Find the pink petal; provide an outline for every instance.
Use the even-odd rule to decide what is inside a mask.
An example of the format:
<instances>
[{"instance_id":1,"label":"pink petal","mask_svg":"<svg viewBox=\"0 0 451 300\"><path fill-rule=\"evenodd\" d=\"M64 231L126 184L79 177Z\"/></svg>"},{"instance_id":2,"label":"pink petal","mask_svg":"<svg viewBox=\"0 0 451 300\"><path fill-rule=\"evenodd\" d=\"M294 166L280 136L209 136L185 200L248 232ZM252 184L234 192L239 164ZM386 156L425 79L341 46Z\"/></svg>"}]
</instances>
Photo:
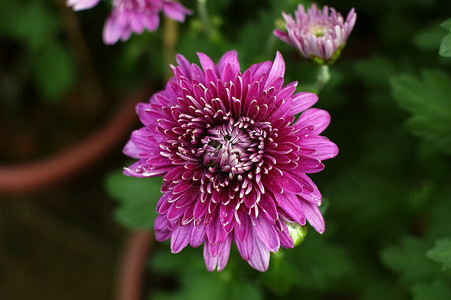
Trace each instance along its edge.
<instances>
[{"instance_id":1,"label":"pink petal","mask_svg":"<svg viewBox=\"0 0 451 300\"><path fill-rule=\"evenodd\" d=\"M273 33L276 37L285 42L291 45L291 40L289 38L288 34L286 32L279 30L274 30Z\"/></svg>"},{"instance_id":2,"label":"pink petal","mask_svg":"<svg viewBox=\"0 0 451 300\"><path fill-rule=\"evenodd\" d=\"M256 231L257 236L260 240L265 246L268 249L273 252L277 252L279 250L280 244L280 240L274 226L268 223L267 221L260 217L256 217L258 218L253 218L254 228L254 235Z\"/></svg>"},{"instance_id":3,"label":"pink petal","mask_svg":"<svg viewBox=\"0 0 451 300\"><path fill-rule=\"evenodd\" d=\"M183 226L176 226L172 234L171 243L171 249L172 253L176 253L180 252L183 248L187 246L190 240L191 228L191 224Z\"/></svg>"},{"instance_id":4,"label":"pink petal","mask_svg":"<svg viewBox=\"0 0 451 300\"><path fill-rule=\"evenodd\" d=\"M214 72L216 71L216 67L215 63L211 60L212 59L205 54L200 52L197 53L199 60L204 71L205 72L209 69L214 71Z\"/></svg>"},{"instance_id":5,"label":"pink petal","mask_svg":"<svg viewBox=\"0 0 451 300\"><path fill-rule=\"evenodd\" d=\"M299 198L295 195L291 193L286 193L282 194L275 194L274 196L277 203L288 215L290 217L297 223L301 225L305 225L306 219L305 213L303 207L300 202Z\"/></svg>"},{"instance_id":6,"label":"pink petal","mask_svg":"<svg viewBox=\"0 0 451 300\"><path fill-rule=\"evenodd\" d=\"M297 128L301 129L308 126L313 126L313 130L312 130L311 134L315 134L318 135L326 129L330 122L330 116L328 112L324 110L312 108L303 112L297 121L294 126Z\"/></svg>"},{"instance_id":7,"label":"pink petal","mask_svg":"<svg viewBox=\"0 0 451 300\"><path fill-rule=\"evenodd\" d=\"M306 92L302 92L295 94L292 98L292 103L290 113L293 114L297 114L305 110L313 105L317 102L318 98L319 97L315 94Z\"/></svg>"},{"instance_id":8,"label":"pink petal","mask_svg":"<svg viewBox=\"0 0 451 300\"><path fill-rule=\"evenodd\" d=\"M181 4L177 2L168 1L164 1L163 7L163 11L168 17L172 19L180 22L184 22L185 18L185 15L190 14L192 14L192 11L187 9Z\"/></svg>"},{"instance_id":9,"label":"pink petal","mask_svg":"<svg viewBox=\"0 0 451 300\"><path fill-rule=\"evenodd\" d=\"M237 219L234 223L235 242L238 243L238 241L243 241L247 238L250 227L249 220L248 216L244 214L244 213L241 209L236 212L237 216L238 214L239 223Z\"/></svg>"},{"instance_id":10,"label":"pink petal","mask_svg":"<svg viewBox=\"0 0 451 300\"><path fill-rule=\"evenodd\" d=\"M282 56L280 52L278 51L277 50L275 59L273 63L266 82L265 87L266 88L272 85L274 81L275 80L279 78L283 78L285 70L285 64Z\"/></svg>"},{"instance_id":11,"label":"pink petal","mask_svg":"<svg viewBox=\"0 0 451 300\"><path fill-rule=\"evenodd\" d=\"M138 159L139 158L138 154L142 152L143 150L136 145L132 140L129 140L123 149L123 154L124 154L132 158Z\"/></svg>"},{"instance_id":12,"label":"pink petal","mask_svg":"<svg viewBox=\"0 0 451 300\"><path fill-rule=\"evenodd\" d=\"M280 90L275 96L278 102L279 101L283 99L291 98L295 90L296 90L297 82L291 82Z\"/></svg>"},{"instance_id":13,"label":"pink petal","mask_svg":"<svg viewBox=\"0 0 451 300\"><path fill-rule=\"evenodd\" d=\"M217 255L213 257L210 253L212 252L211 247L217 247L209 242L205 241L203 254L207 269L207 270L211 272L217 268L217 272L223 270L226 265L228 261L230 249L232 238L230 237L225 240L225 242L220 245L217 251Z\"/></svg>"},{"instance_id":14,"label":"pink petal","mask_svg":"<svg viewBox=\"0 0 451 300\"><path fill-rule=\"evenodd\" d=\"M182 55L181 54L177 54L176 57L176 61L178 65L182 71L184 76L186 76L190 81L191 79L191 65L189 61Z\"/></svg>"},{"instance_id":15,"label":"pink petal","mask_svg":"<svg viewBox=\"0 0 451 300\"><path fill-rule=\"evenodd\" d=\"M133 163L130 167L125 167L123 171L124 174L128 176L132 176L141 178L148 177L160 176L163 175L173 168L169 166L164 168L155 168L146 164L145 164L140 161Z\"/></svg>"},{"instance_id":16,"label":"pink petal","mask_svg":"<svg viewBox=\"0 0 451 300\"><path fill-rule=\"evenodd\" d=\"M168 239L172 236L172 231L169 226L166 216L159 214L156 218L154 225L155 235L155 239L158 241L164 241Z\"/></svg>"},{"instance_id":17,"label":"pink petal","mask_svg":"<svg viewBox=\"0 0 451 300\"><path fill-rule=\"evenodd\" d=\"M158 14L154 13L156 14L146 15L142 15L143 18L142 23L143 27L152 32L153 31L157 30L159 26L159 22L160 22ZM135 32L137 33L136 30Z\"/></svg>"},{"instance_id":18,"label":"pink petal","mask_svg":"<svg viewBox=\"0 0 451 300\"><path fill-rule=\"evenodd\" d=\"M301 199L300 198L300 203L303 210L307 219L310 224L317 232L321 234L323 233L325 229L325 225L323 217L320 211L318 206L308 201Z\"/></svg>"},{"instance_id":19,"label":"pink petal","mask_svg":"<svg viewBox=\"0 0 451 300\"><path fill-rule=\"evenodd\" d=\"M248 262L253 268L259 271L263 272L267 270L269 265L270 256L270 252L255 234L250 236L254 237L252 238L253 242L253 252Z\"/></svg>"},{"instance_id":20,"label":"pink petal","mask_svg":"<svg viewBox=\"0 0 451 300\"><path fill-rule=\"evenodd\" d=\"M278 231L279 235L280 241L281 246L285 248L292 248L294 247L294 243L289 233L289 230L285 222L284 221L280 221L280 222L282 226L282 230Z\"/></svg>"},{"instance_id":21,"label":"pink petal","mask_svg":"<svg viewBox=\"0 0 451 300\"><path fill-rule=\"evenodd\" d=\"M301 146L301 154L304 149L309 150L313 150L314 152L309 151L308 155L316 158L317 159L322 160L329 159L335 157L338 153L338 148L335 144L325 137L321 136L310 136L303 140Z\"/></svg>"},{"instance_id":22,"label":"pink petal","mask_svg":"<svg viewBox=\"0 0 451 300\"><path fill-rule=\"evenodd\" d=\"M74 11L89 9L93 7L98 4L100 0L67 0L66 5L73 8Z\"/></svg>"},{"instance_id":23,"label":"pink petal","mask_svg":"<svg viewBox=\"0 0 451 300\"><path fill-rule=\"evenodd\" d=\"M244 260L248 261L251 257L253 253L254 244L253 239L252 232L249 232L245 239L241 241L237 238L237 234L235 234L235 243L240 254Z\"/></svg>"},{"instance_id":24,"label":"pink petal","mask_svg":"<svg viewBox=\"0 0 451 300\"><path fill-rule=\"evenodd\" d=\"M306 156L301 156L300 160L298 163L299 169L304 173L315 173L319 172L324 169L324 164L318 159L312 157Z\"/></svg>"},{"instance_id":25,"label":"pink petal","mask_svg":"<svg viewBox=\"0 0 451 300\"><path fill-rule=\"evenodd\" d=\"M201 245L205 240L205 227L201 225L193 225L191 231L190 242L190 246L194 248L195 248Z\"/></svg>"},{"instance_id":26,"label":"pink petal","mask_svg":"<svg viewBox=\"0 0 451 300\"><path fill-rule=\"evenodd\" d=\"M104 26L103 33L103 39L105 44L107 44L111 45L116 43L121 37L123 33L123 27L119 25L119 24L114 16L110 15L107 19Z\"/></svg>"},{"instance_id":27,"label":"pink petal","mask_svg":"<svg viewBox=\"0 0 451 300\"><path fill-rule=\"evenodd\" d=\"M238 55L236 50L232 50L227 52L226 52L219 61L217 65L217 67L218 73L223 81L224 81L224 77L226 76L225 71L225 66L230 65L229 73L236 75L240 72L240 67L238 59Z\"/></svg>"}]
</instances>

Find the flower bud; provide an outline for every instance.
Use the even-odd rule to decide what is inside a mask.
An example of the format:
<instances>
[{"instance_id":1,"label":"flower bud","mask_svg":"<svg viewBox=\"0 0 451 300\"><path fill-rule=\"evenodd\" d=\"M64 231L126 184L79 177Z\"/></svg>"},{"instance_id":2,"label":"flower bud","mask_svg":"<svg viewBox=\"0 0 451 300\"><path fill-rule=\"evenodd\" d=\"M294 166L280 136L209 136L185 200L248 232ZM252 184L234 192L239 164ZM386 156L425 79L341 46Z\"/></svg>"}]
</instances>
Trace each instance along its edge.
<instances>
[{"instance_id":1,"label":"flower bud","mask_svg":"<svg viewBox=\"0 0 451 300\"><path fill-rule=\"evenodd\" d=\"M303 241L307 234L307 227L304 225L300 225L296 223L287 222L287 226L289 230L289 233L291 237L293 240L294 246L296 246L303 242Z\"/></svg>"}]
</instances>

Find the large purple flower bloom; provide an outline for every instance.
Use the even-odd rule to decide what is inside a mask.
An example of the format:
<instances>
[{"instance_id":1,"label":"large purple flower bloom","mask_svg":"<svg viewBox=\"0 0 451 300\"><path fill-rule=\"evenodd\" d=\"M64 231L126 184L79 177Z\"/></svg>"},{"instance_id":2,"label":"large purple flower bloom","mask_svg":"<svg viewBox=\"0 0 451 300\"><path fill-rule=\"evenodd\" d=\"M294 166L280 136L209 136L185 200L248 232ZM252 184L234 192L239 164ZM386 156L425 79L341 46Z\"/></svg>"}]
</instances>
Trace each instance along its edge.
<instances>
[{"instance_id":1,"label":"large purple flower bloom","mask_svg":"<svg viewBox=\"0 0 451 300\"><path fill-rule=\"evenodd\" d=\"M288 226L295 223L305 225L307 220L320 234L325 230L324 221L319 209L321 195L316 186L305 173L320 172L324 167L321 161L336 156L338 152L336 145L319 134L329 125L330 117L326 111L313 108L306 110L318 100L315 94L305 92L295 93L297 82L283 86L285 65L281 54L277 53L274 62L268 61L251 66L247 71L241 72L236 51L230 51L223 56L217 65L205 54L198 53L202 68L195 64L191 64L180 54L176 59L179 66L171 66L174 75L168 82L164 90L153 95L148 103L140 103L136 109L144 127L133 132L124 150L124 154L139 160L124 171L126 175L141 177L164 176L162 195L157 204L158 215L155 223L156 239L160 241L171 239L171 251L177 253L189 244L194 248L204 244L204 258L208 270L223 270L228 260L230 248L233 240L242 256L255 270L264 271L268 268L270 252L277 252L280 246L287 248L293 247L293 241L289 234ZM303 112L296 121L293 116Z\"/></svg>"},{"instance_id":2,"label":"large purple flower bloom","mask_svg":"<svg viewBox=\"0 0 451 300\"><path fill-rule=\"evenodd\" d=\"M184 22L185 15L193 13L179 3L171 0L112 0L113 6L112 12L106 21L103 32L103 39L106 44L113 44L120 40L125 41L131 36L132 32L140 34L146 29L150 31L155 31L159 25L159 14L162 10L168 17L180 22ZM67 0L67 5L72 6L74 10L89 9L96 5L101 0Z\"/></svg>"},{"instance_id":3,"label":"large purple flower bloom","mask_svg":"<svg viewBox=\"0 0 451 300\"><path fill-rule=\"evenodd\" d=\"M274 34L281 40L298 49L305 58L321 63L330 63L338 58L354 26L356 19L356 14L353 8L350 10L345 21L339 12L338 14L333 8L323 7L322 11L317 8L314 3L306 12L303 5L299 4L298 9L295 13L295 20L284 12L282 14L285 20L287 32L279 30L274 30Z\"/></svg>"}]
</instances>

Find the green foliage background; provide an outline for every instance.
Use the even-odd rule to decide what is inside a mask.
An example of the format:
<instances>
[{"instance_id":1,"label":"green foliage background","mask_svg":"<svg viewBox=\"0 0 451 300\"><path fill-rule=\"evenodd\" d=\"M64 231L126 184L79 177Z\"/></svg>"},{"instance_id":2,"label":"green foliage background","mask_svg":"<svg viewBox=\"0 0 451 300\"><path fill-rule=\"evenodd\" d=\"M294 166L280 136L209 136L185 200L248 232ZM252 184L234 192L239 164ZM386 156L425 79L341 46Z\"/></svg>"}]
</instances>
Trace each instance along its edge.
<instances>
[{"instance_id":1,"label":"green foliage background","mask_svg":"<svg viewBox=\"0 0 451 300\"><path fill-rule=\"evenodd\" d=\"M148 278L145 289L149 299L305 299L421 300L451 299L451 176L449 170L451 166L451 18L448 1L433 0L365 1L330 0L317 3L334 7L345 16L353 6L357 13L356 25L340 58L331 68L332 79L320 93L316 107L328 110L333 118L331 124L324 134L341 148L338 157L326 162L326 170L312 176L327 201L325 214L326 232L321 236L311 229L303 243L294 249L283 249L272 256L269 270L265 273L256 272L242 260L234 247L226 269L219 273L206 271L202 256L202 249L184 249L180 254L170 254L169 243L157 243L148 262ZM196 13L180 25L175 50L197 64L196 51L204 52L217 61L226 50L237 49L242 69L262 60L273 60L276 49L282 53L286 62L286 82L299 81L299 90L306 90L314 81L318 69L301 58L296 51L275 38L272 33L283 11L292 14L299 0L207 0L210 27L206 28L196 8L197 0L180 1ZM44 0L14 1L0 0L0 34L22 52L14 52L16 60L5 67L21 63L23 73L14 73L14 82L33 90L38 101L50 107L77 88L83 73L74 56L74 50L63 36L63 20L57 17L56 8ZM102 0L100 6L76 14L103 84L116 94L124 94L144 82L157 90L162 88L168 71L163 45L164 21L157 32L133 35L128 42L107 46L101 44L101 30L109 8ZM130 163L125 157L114 167L118 170L106 176L105 187L116 202L114 217L127 228L152 230L161 179L138 179L123 176L119 168ZM1 113L16 111L20 97L19 88L0 77L2 89ZM308 7L311 1L301 1Z\"/></svg>"},{"instance_id":2,"label":"green foliage background","mask_svg":"<svg viewBox=\"0 0 451 300\"><path fill-rule=\"evenodd\" d=\"M316 107L327 109L332 114L332 123L324 134L339 145L340 155L326 164L326 170L312 176L327 200L326 233L322 236L311 230L302 244L294 249L282 250L272 256L269 271L259 274L246 265L234 249L225 271L218 274L205 272L201 249L186 249L178 254L170 254L168 243L159 244L149 261L149 272L155 276L163 275L174 284L168 286L153 286L149 299L365 299L451 299L451 274L449 270L451 256L450 223L451 203L450 185L451 113L451 89L449 49L449 15L445 14L444 1L332 1L319 4L333 6L344 15L354 6L358 16L355 28L341 57L331 68L332 80L320 93ZM199 15L194 15L182 28L176 51L196 62L195 51L204 51L217 60L227 49L238 49L241 64L246 67L258 61L272 59L277 49L282 52L287 64L286 82L300 81L300 90L305 89L316 79L316 67L301 59L295 50L275 39L271 33L282 10L293 13L298 1L208 1L211 20L216 24L214 36L203 32ZM124 200L118 211L119 218L132 205L140 205L140 196ZM141 214L135 214L136 222L124 221L126 225L151 229L146 222L140 223ZM112 174L108 181L124 181L122 177ZM156 188L151 194L155 205L158 196Z\"/></svg>"}]
</instances>

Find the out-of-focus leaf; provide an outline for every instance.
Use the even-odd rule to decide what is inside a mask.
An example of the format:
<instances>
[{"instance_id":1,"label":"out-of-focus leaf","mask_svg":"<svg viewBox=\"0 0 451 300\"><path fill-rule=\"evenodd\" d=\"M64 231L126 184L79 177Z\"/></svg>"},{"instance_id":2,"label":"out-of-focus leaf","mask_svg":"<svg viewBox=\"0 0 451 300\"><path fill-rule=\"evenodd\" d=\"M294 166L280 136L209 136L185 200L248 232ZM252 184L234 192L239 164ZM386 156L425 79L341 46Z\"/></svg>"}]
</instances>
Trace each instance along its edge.
<instances>
[{"instance_id":1,"label":"out-of-focus leaf","mask_svg":"<svg viewBox=\"0 0 451 300\"><path fill-rule=\"evenodd\" d=\"M439 53L441 55L447 57L451 57L451 34L448 34L448 35L444 37L440 46Z\"/></svg>"},{"instance_id":2,"label":"out-of-focus leaf","mask_svg":"<svg viewBox=\"0 0 451 300\"><path fill-rule=\"evenodd\" d=\"M440 273L440 267L427 259L424 255L428 248L428 245L420 240L412 237L404 237L401 242L400 245L387 248L382 251L381 256L383 263L392 270L400 273L401 278L404 283L409 283L427 280L436 276Z\"/></svg>"},{"instance_id":3,"label":"out-of-focus leaf","mask_svg":"<svg viewBox=\"0 0 451 300\"><path fill-rule=\"evenodd\" d=\"M421 283L417 284L412 287L413 300L447 300L451 299L451 290L449 286L441 280L437 280L432 283Z\"/></svg>"},{"instance_id":4,"label":"out-of-focus leaf","mask_svg":"<svg viewBox=\"0 0 451 300\"><path fill-rule=\"evenodd\" d=\"M412 132L423 139L437 150L442 151L448 154L451 152L451 78L445 73L438 71L427 70L422 72L420 79L408 74L399 75L391 79L392 93L394 98L401 107L412 114L407 123Z\"/></svg>"},{"instance_id":5,"label":"out-of-focus leaf","mask_svg":"<svg viewBox=\"0 0 451 300\"><path fill-rule=\"evenodd\" d=\"M441 26L449 31L450 31L450 33L444 37L440 46L439 53L441 55L447 57L451 57L451 18L441 24Z\"/></svg>"},{"instance_id":6,"label":"out-of-focus leaf","mask_svg":"<svg viewBox=\"0 0 451 300\"><path fill-rule=\"evenodd\" d=\"M109 175L106 179L106 186L107 190L112 197L120 202L120 204L115 214L118 221L129 228L138 229L151 229L157 215L156 210L156 203L160 196L161 178L157 177L153 178L144 178L146 179L125 176L120 172L116 172Z\"/></svg>"},{"instance_id":7,"label":"out-of-focus leaf","mask_svg":"<svg viewBox=\"0 0 451 300\"><path fill-rule=\"evenodd\" d=\"M20 1L5 1L0 3L0 31L6 35L15 38L28 45L33 49L43 48L47 46L47 43L57 31L58 23L54 15L48 11L42 1L29 1L26 4Z\"/></svg>"},{"instance_id":8,"label":"out-of-focus leaf","mask_svg":"<svg viewBox=\"0 0 451 300\"><path fill-rule=\"evenodd\" d=\"M446 29L450 31L451 31L451 18L449 18L449 19L442 23L441 26Z\"/></svg>"},{"instance_id":9,"label":"out-of-focus leaf","mask_svg":"<svg viewBox=\"0 0 451 300\"><path fill-rule=\"evenodd\" d=\"M348 253L340 246L330 243L321 236L315 236L311 233L306 240L300 245L292 249L287 250L285 254L287 261L297 272L297 280L296 285L303 289L321 290L334 285L339 285L342 280L353 271L354 267Z\"/></svg>"},{"instance_id":10,"label":"out-of-focus leaf","mask_svg":"<svg viewBox=\"0 0 451 300\"><path fill-rule=\"evenodd\" d=\"M451 240L447 238L442 238L444 239L437 240L434 247L431 249L427 251L426 256L429 258L442 264L442 269L447 269L451 268Z\"/></svg>"},{"instance_id":11,"label":"out-of-focus leaf","mask_svg":"<svg viewBox=\"0 0 451 300\"><path fill-rule=\"evenodd\" d=\"M436 24L434 24L434 25L425 29L421 31L416 35L415 35L413 40L415 45L420 49L423 50L430 50L437 51L437 49L441 42L443 38L443 29L441 28Z\"/></svg>"},{"instance_id":12,"label":"out-of-focus leaf","mask_svg":"<svg viewBox=\"0 0 451 300\"><path fill-rule=\"evenodd\" d=\"M122 224L129 228L136 229L152 229L157 215L155 208L155 203L152 201L145 201L143 202L128 202L123 204L116 210L115 214L115 218Z\"/></svg>"},{"instance_id":13,"label":"out-of-focus leaf","mask_svg":"<svg viewBox=\"0 0 451 300\"><path fill-rule=\"evenodd\" d=\"M72 57L69 54L60 44L49 44L46 48L39 51L37 55L33 73L35 81L45 100L54 101L70 88L74 84L76 72Z\"/></svg>"},{"instance_id":14,"label":"out-of-focus leaf","mask_svg":"<svg viewBox=\"0 0 451 300\"><path fill-rule=\"evenodd\" d=\"M367 86L371 88L384 88L388 87L389 83L388 78L395 73L395 68L392 62L386 58L382 56L374 56L359 62L355 66L356 72Z\"/></svg>"},{"instance_id":15,"label":"out-of-focus leaf","mask_svg":"<svg viewBox=\"0 0 451 300\"><path fill-rule=\"evenodd\" d=\"M299 283L298 273L294 266L288 262L285 258L285 250L279 250L279 252L272 255L271 260L271 265L267 272L261 274L261 279L264 284L275 294L279 296L284 296L294 286ZM302 245L298 246L302 248Z\"/></svg>"},{"instance_id":16,"label":"out-of-focus leaf","mask_svg":"<svg viewBox=\"0 0 451 300\"><path fill-rule=\"evenodd\" d=\"M181 253L173 254L166 248L156 252L150 261L151 265L154 270L168 274L174 274L176 282L179 288L177 290L168 292L160 291L150 298L153 300L168 299L175 300L208 300L213 299L222 300L245 299L263 299L263 294L257 283L244 276L247 273L237 268L237 260L236 251L232 251L231 256L232 256L224 270L220 272L207 272L202 255L202 249L193 249L188 246Z\"/></svg>"}]
</instances>

